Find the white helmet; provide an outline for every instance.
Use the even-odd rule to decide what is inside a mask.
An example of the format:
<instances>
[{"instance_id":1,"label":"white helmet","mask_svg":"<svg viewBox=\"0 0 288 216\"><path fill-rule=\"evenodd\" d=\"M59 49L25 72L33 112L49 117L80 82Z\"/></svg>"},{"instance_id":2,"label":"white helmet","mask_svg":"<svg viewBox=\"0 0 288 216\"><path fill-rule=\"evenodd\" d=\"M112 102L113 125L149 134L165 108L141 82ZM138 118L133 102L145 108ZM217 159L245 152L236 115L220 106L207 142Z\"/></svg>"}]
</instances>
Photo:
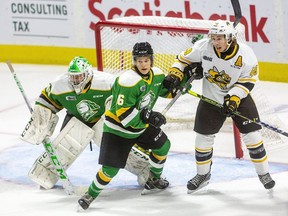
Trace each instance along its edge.
<instances>
[{"instance_id":1,"label":"white helmet","mask_svg":"<svg viewBox=\"0 0 288 216\"><path fill-rule=\"evenodd\" d=\"M91 79L93 75L92 66L88 61L88 60L83 57L79 56L77 56L70 62L68 70L69 83L72 85L76 93L77 94L81 94L86 85Z\"/></svg>"},{"instance_id":2,"label":"white helmet","mask_svg":"<svg viewBox=\"0 0 288 216\"><path fill-rule=\"evenodd\" d=\"M236 36L237 32L233 25L233 23L229 21L225 20L216 20L213 24L211 28L209 30L208 35L209 37L214 34L215 35L225 35L226 40L227 38L228 44L230 41L231 43L233 39L236 39Z\"/></svg>"}]
</instances>

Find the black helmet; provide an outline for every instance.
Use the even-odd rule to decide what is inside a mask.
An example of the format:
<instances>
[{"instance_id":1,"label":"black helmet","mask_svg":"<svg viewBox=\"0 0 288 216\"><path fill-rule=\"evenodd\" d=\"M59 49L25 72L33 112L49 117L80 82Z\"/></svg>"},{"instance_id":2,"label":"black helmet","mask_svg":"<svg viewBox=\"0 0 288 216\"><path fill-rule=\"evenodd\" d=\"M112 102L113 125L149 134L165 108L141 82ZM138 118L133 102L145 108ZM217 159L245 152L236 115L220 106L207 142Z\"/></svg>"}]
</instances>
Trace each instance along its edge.
<instances>
[{"instance_id":1,"label":"black helmet","mask_svg":"<svg viewBox=\"0 0 288 216\"><path fill-rule=\"evenodd\" d=\"M148 42L139 42L141 43L136 43L133 48L132 54L133 56L133 60L135 57L142 56L153 55L153 50L151 46Z\"/></svg>"},{"instance_id":2,"label":"black helmet","mask_svg":"<svg viewBox=\"0 0 288 216\"><path fill-rule=\"evenodd\" d=\"M146 56L150 56L151 62L151 68L153 65L153 50L151 46L148 42L139 42L141 43L137 43L134 45L132 53L133 61L136 61L136 57Z\"/></svg>"}]
</instances>

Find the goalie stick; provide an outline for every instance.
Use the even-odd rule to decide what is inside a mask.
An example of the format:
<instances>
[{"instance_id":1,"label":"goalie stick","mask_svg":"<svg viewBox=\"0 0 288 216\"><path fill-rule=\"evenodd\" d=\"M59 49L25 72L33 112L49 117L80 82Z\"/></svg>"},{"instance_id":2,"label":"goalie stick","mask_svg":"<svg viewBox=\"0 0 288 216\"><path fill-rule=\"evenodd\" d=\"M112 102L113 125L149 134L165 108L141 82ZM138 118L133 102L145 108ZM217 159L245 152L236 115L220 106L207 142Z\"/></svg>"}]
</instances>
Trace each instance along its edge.
<instances>
[{"instance_id":1,"label":"goalie stick","mask_svg":"<svg viewBox=\"0 0 288 216\"><path fill-rule=\"evenodd\" d=\"M54 148L49 138L45 138L43 142L42 143L50 159L51 163L55 168L56 169L65 191L68 195L75 194L75 189L76 189L71 183L64 168L63 167L60 160L57 156ZM34 112L27 98L23 88L20 81L17 76L12 65L8 60L6 63L8 65L9 69L12 74L15 81L25 101L28 108L29 108L30 112L30 113Z\"/></svg>"},{"instance_id":2,"label":"goalie stick","mask_svg":"<svg viewBox=\"0 0 288 216\"><path fill-rule=\"evenodd\" d=\"M250 118L244 116L240 113L236 111L231 113L234 114L234 115L242 118L250 122L260 125L269 129L273 131L281 134L287 137L288 137L288 133L280 129L266 123L259 120L252 119L248 119ZM223 108L223 105L215 101L197 93L191 90L188 90L188 94L189 94L200 99L201 100L215 106L219 108Z\"/></svg>"}]
</instances>

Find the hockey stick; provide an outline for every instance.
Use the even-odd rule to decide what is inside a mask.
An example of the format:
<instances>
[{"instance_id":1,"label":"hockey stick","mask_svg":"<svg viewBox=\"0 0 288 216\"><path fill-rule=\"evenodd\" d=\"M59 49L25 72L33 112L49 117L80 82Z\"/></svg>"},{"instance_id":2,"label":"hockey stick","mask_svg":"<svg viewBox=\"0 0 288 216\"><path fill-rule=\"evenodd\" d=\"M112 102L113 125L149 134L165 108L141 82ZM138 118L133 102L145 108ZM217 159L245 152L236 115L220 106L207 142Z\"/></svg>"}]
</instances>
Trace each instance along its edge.
<instances>
[{"instance_id":1,"label":"hockey stick","mask_svg":"<svg viewBox=\"0 0 288 216\"><path fill-rule=\"evenodd\" d=\"M45 138L43 142L42 143L50 159L51 163L57 171L62 184L65 191L68 195L75 194L75 190L68 177L66 172L57 156L54 148L49 138ZM9 69L12 74L17 85L25 101L28 108L29 108L31 114L33 110L27 98L22 85L16 74L12 65L8 60L6 63L8 65Z\"/></svg>"},{"instance_id":2,"label":"hockey stick","mask_svg":"<svg viewBox=\"0 0 288 216\"><path fill-rule=\"evenodd\" d=\"M242 17L242 13L240 5L239 0L231 0L232 5L235 17L235 20L233 24L234 28L235 28L240 21Z\"/></svg>"},{"instance_id":3,"label":"hockey stick","mask_svg":"<svg viewBox=\"0 0 288 216\"><path fill-rule=\"evenodd\" d=\"M177 100L182 94L182 93L187 91L188 88L191 83L195 78L195 77L193 74L187 81L184 85L181 90L178 90L178 91L174 98L169 102L165 108L161 113L161 114L165 116L165 115L167 112Z\"/></svg>"},{"instance_id":4,"label":"hockey stick","mask_svg":"<svg viewBox=\"0 0 288 216\"><path fill-rule=\"evenodd\" d=\"M31 114L33 111L33 110L29 102L22 86L15 72L13 66L12 68L12 64L8 61L5 63L8 65L9 69L12 74L15 81L26 103L26 105L27 105L30 112Z\"/></svg>"},{"instance_id":5,"label":"hockey stick","mask_svg":"<svg viewBox=\"0 0 288 216\"><path fill-rule=\"evenodd\" d=\"M251 119L242 115L238 112L233 112L234 115L242 118L250 122L260 125L269 129L273 131L281 134L287 137L288 137L288 133L280 129L266 123L259 120ZM201 100L215 106L219 108L223 108L223 105L215 101L197 93L191 90L188 90L188 94L189 94L200 99Z\"/></svg>"}]
</instances>

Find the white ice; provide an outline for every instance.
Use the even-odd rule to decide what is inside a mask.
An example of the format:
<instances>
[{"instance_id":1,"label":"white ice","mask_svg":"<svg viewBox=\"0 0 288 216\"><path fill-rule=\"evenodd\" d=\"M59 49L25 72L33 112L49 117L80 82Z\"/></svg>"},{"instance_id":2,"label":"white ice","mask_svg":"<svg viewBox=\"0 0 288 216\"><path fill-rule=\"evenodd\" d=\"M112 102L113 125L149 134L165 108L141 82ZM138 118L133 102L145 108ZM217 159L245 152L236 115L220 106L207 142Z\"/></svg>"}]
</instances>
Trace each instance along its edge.
<instances>
[{"instance_id":1,"label":"white ice","mask_svg":"<svg viewBox=\"0 0 288 216\"><path fill-rule=\"evenodd\" d=\"M164 172L171 185L167 190L157 194L140 196L142 187L137 186L136 177L122 169L119 174L85 212L77 212L77 200L81 197L74 195L66 195L59 181L56 188L48 191L42 190L33 182L28 179L27 174L30 168L37 157L44 150L43 146L33 146L20 140L19 136L24 128L30 116L29 111L11 73L5 64L0 63L0 94L1 98L0 111L0 215L6 216L67 215L71 216L81 214L108 216L115 215L131 216L140 215L182 215L194 215L213 216L217 215L242 216L288 216L288 142L280 147L268 152L272 177L276 180L276 187L271 191L266 191L259 181L254 169L247 156L243 159L234 159L233 135L228 132L219 132L214 148L214 161L210 185L194 194L187 194L186 182L196 174L193 146L194 140L194 133L192 129L182 130L165 130L172 142L172 148L167 161ZM31 104L35 101L44 87L58 75L66 71L66 66L33 65L15 64L14 68L20 81ZM86 149L80 157L67 172L73 184L77 185L88 186L94 177L99 167L97 163L98 150L95 146L93 151ZM288 103L287 98L288 84L282 83L262 82L266 94L280 119L287 122L288 112ZM66 113L60 113L61 118Z\"/></svg>"}]
</instances>

